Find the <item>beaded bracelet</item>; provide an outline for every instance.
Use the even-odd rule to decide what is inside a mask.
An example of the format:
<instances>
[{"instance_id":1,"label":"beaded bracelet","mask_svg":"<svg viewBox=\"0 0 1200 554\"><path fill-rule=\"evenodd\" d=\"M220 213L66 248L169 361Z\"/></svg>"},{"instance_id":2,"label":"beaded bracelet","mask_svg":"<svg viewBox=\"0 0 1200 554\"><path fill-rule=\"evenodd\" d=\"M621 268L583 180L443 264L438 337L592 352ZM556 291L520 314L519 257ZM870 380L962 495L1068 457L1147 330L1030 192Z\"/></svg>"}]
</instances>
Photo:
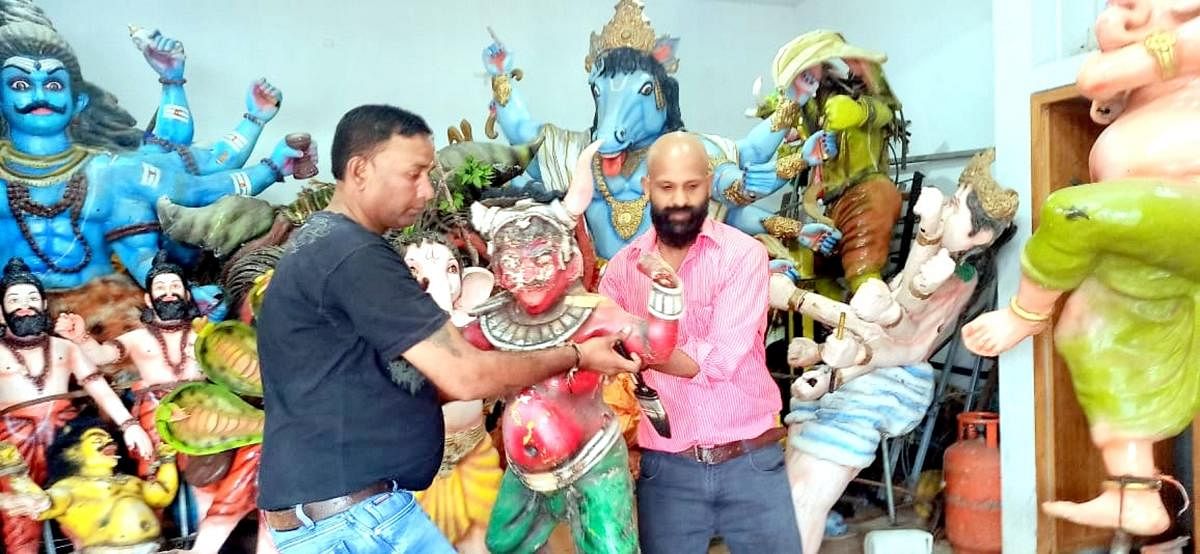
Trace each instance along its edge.
<instances>
[{"instance_id":1,"label":"beaded bracelet","mask_svg":"<svg viewBox=\"0 0 1200 554\"><path fill-rule=\"evenodd\" d=\"M284 182L284 175L282 171L276 163L269 158L264 158L259 162L270 168L274 172L275 176L275 182Z\"/></svg>"}]
</instances>

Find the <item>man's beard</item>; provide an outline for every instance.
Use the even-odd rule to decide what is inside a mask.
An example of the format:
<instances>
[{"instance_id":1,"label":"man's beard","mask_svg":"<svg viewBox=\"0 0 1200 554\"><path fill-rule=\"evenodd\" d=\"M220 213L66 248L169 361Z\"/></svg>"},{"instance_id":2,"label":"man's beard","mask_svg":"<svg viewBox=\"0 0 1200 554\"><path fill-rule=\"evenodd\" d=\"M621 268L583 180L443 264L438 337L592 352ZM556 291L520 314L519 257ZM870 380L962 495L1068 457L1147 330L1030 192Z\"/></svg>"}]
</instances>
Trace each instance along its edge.
<instances>
[{"instance_id":1,"label":"man's beard","mask_svg":"<svg viewBox=\"0 0 1200 554\"><path fill-rule=\"evenodd\" d=\"M155 313L159 319L165 322L170 322L179 321L187 319L191 316L191 306L188 300L181 298L177 298L173 300L153 299L152 304Z\"/></svg>"},{"instance_id":2,"label":"man's beard","mask_svg":"<svg viewBox=\"0 0 1200 554\"><path fill-rule=\"evenodd\" d=\"M10 332L17 337L29 337L44 334L49 330L49 319L47 313L39 311L31 315L17 315L13 312L5 313L4 318Z\"/></svg>"},{"instance_id":3,"label":"man's beard","mask_svg":"<svg viewBox=\"0 0 1200 554\"><path fill-rule=\"evenodd\" d=\"M651 211L651 220L660 241L670 247L679 248L690 245L699 234L708 214L708 208L707 203L699 206L689 207L668 208L660 210L652 206ZM670 217L678 212L688 214L688 219L682 222L676 222Z\"/></svg>"}]
</instances>

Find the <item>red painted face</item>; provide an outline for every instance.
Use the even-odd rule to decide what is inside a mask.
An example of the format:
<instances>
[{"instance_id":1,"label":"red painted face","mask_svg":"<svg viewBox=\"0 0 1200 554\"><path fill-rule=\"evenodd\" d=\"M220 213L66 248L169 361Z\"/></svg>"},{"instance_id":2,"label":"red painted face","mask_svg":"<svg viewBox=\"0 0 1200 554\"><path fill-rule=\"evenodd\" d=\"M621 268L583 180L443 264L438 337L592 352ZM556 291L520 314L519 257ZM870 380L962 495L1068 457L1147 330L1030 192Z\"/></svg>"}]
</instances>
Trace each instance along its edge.
<instances>
[{"instance_id":1,"label":"red painted face","mask_svg":"<svg viewBox=\"0 0 1200 554\"><path fill-rule=\"evenodd\" d=\"M552 237L541 236L524 243L499 245L493 259L494 270L500 286L512 293L517 302L529 313L534 314L545 312L564 296L571 284L579 279L581 274L581 257L572 255L570 260L562 261L562 242Z\"/></svg>"}]
</instances>

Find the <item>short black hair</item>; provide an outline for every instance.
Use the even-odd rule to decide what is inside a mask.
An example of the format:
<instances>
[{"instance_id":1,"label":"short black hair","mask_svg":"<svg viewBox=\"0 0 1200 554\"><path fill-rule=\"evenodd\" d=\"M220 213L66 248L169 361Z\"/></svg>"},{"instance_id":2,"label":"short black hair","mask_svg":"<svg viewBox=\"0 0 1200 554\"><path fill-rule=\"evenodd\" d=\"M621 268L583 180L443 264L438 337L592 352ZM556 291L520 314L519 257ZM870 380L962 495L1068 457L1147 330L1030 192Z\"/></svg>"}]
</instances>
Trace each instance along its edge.
<instances>
[{"instance_id":1,"label":"short black hair","mask_svg":"<svg viewBox=\"0 0 1200 554\"><path fill-rule=\"evenodd\" d=\"M175 275L186 284L187 278L183 268L179 265L169 261L169 256L166 250L160 249L153 259L151 267L145 279L144 288L148 293L151 290L154 279L162 275Z\"/></svg>"},{"instance_id":2,"label":"short black hair","mask_svg":"<svg viewBox=\"0 0 1200 554\"><path fill-rule=\"evenodd\" d=\"M45 290L42 282L30 269L21 257L11 257L4 267L2 277L0 277L0 296L6 293L8 289L16 285L25 284L33 285L45 301Z\"/></svg>"},{"instance_id":3,"label":"short black hair","mask_svg":"<svg viewBox=\"0 0 1200 554\"><path fill-rule=\"evenodd\" d=\"M367 154L394 135L406 137L421 135L432 135L432 131L424 119L414 113L395 106L379 104L359 106L348 111L341 119L336 128L332 143L331 155L332 173L335 179L339 180L343 179L347 162L354 156Z\"/></svg>"}]
</instances>

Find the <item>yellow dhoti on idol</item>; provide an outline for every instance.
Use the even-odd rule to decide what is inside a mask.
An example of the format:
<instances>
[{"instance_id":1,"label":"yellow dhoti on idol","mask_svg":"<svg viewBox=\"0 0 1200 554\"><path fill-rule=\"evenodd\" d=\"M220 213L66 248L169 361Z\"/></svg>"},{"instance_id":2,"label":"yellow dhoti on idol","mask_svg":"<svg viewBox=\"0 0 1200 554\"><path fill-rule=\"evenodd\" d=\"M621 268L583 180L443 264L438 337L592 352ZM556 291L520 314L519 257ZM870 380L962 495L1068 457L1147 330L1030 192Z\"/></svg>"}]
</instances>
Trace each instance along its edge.
<instances>
[{"instance_id":1,"label":"yellow dhoti on idol","mask_svg":"<svg viewBox=\"0 0 1200 554\"><path fill-rule=\"evenodd\" d=\"M415 493L415 498L450 542L456 544L468 535L474 526L479 529L480 538L487 527L492 507L495 502L503 473L501 468L499 454L482 424L470 429L447 435L441 470L428 489Z\"/></svg>"}]
</instances>

